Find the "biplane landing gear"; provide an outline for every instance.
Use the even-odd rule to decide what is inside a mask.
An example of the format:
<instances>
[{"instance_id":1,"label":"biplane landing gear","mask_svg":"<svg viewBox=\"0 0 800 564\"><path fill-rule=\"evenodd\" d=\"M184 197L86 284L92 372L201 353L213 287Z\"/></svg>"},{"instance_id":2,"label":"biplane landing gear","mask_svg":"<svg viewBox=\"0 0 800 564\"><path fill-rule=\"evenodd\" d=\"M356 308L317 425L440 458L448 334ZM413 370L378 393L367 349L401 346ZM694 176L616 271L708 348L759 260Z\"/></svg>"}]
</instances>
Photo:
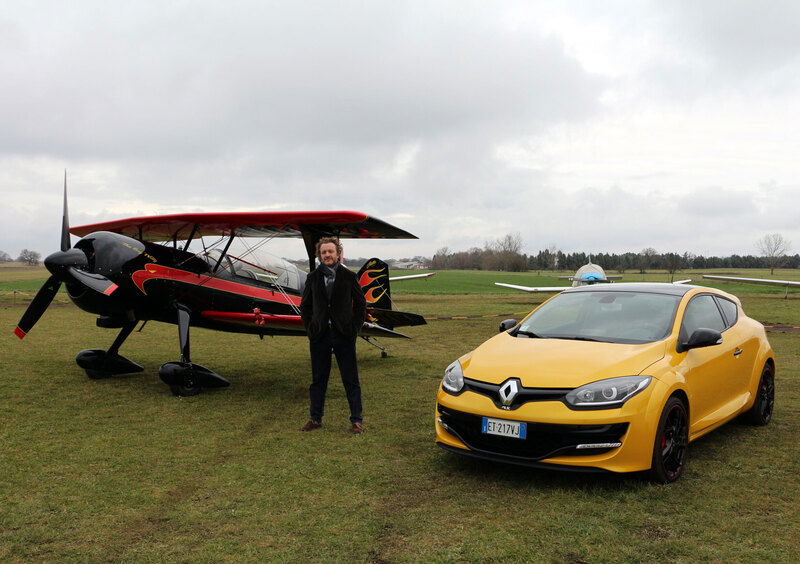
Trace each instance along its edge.
<instances>
[{"instance_id":1,"label":"biplane landing gear","mask_svg":"<svg viewBox=\"0 0 800 564\"><path fill-rule=\"evenodd\" d=\"M386 347L379 345L371 340L369 336L361 336L362 340L363 339L369 344L377 348L381 351L381 358L388 358L388 353L386 349Z\"/></svg>"},{"instance_id":2,"label":"biplane landing gear","mask_svg":"<svg viewBox=\"0 0 800 564\"><path fill-rule=\"evenodd\" d=\"M118 354L119 348L135 327L136 322L134 321L123 326L121 331L110 348L106 351L99 349L82 350L76 357L76 363L85 370L88 377L92 379L104 379L114 375L141 372L145 369L140 365Z\"/></svg>"},{"instance_id":3,"label":"biplane landing gear","mask_svg":"<svg viewBox=\"0 0 800 564\"><path fill-rule=\"evenodd\" d=\"M201 392L203 388L219 388L231 385L228 381L214 372L200 365L190 362L169 362L162 365L159 370L159 375L162 381L170 386L173 395L186 397L196 395Z\"/></svg>"},{"instance_id":4,"label":"biplane landing gear","mask_svg":"<svg viewBox=\"0 0 800 564\"><path fill-rule=\"evenodd\" d=\"M162 381L169 386L174 396L194 396L201 392L203 388L219 388L231 385L228 381L214 372L200 365L191 362L190 357L189 332L190 320L190 310L180 304L176 304L181 352L181 362L169 362L162 365L159 370L159 375Z\"/></svg>"}]
</instances>

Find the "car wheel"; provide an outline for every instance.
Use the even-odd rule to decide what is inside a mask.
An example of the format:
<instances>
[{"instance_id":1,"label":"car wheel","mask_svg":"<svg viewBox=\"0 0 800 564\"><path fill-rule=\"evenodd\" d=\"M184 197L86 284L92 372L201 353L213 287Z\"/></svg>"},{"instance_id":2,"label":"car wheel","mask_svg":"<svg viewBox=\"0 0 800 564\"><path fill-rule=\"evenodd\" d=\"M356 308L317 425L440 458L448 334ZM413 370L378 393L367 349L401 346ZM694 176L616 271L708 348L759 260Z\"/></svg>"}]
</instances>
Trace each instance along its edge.
<instances>
[{"instance_id":1,"label":"car wheel","mask_svg":"<svg viewBox=\"0 0 800 564\"><path fill-rule=\"evenodd\" d=\"M649 474L651 480L660 483L670 483L678 479L683 474L686 459L688 442L688 417L685 405L679 398L672 396L667 402L661 414L654 443L651 468Z\"/></svg>"},{"instance_id":2,"label":"car wheel","mask_svg":"<svg viewBox=\"0 0 800 564\"><path fill-rule=\"evenodd\" d=\"M745 414L745 418L749 423L759 426L767 425L771 421L774 407L774 397L775 393L773 367L769 364L765 364L761 376L758 389L757 389L755 402L751 409Z\"/></svg>"}]
</instances>

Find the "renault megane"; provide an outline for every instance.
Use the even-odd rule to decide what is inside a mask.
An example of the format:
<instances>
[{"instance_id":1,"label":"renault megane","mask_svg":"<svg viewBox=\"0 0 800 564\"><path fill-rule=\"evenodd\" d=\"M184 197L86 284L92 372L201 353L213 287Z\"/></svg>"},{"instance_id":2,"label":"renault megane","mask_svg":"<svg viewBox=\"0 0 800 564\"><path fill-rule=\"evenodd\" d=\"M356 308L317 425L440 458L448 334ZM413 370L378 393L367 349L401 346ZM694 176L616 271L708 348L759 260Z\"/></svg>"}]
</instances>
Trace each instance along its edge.
<instances>
[{"instance_id":1,"label":"renault megane","mask_svg":"<svg viewBox=\"0 0 800 564\"><path fill-rule=\"evenodd\" d=\"M763 326L745 315L738 297L715 289L685 285L634 283L575 287L549 299L521 321L505 320L500 333L447 366L437 396L436 443L451 452L509 463L561 469L626 472L647 470L653 480L664 483L678 479L684 471L688 443L740 415L756 425L768 424L773 413L775 360Z\"/></svg>"}]
</instances>

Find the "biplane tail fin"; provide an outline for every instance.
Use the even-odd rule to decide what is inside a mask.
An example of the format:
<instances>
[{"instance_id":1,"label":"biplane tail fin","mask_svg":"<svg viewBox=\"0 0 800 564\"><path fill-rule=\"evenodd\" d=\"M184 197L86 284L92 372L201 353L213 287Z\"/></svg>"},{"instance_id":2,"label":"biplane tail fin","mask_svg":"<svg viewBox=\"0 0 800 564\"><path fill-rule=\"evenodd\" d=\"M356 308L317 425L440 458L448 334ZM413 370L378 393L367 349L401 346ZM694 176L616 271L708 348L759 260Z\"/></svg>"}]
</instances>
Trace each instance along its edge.
<instances>
[{"instance_id":1,"label":"biplane tail fin","mask_svg":"<svg viewBox=\"0 0 800 564\"><path fill-rule=\"evenodd\" d=\"M391 297L389 272L388 265L383 261L377 258L367 260L358 273L357 277L367 302L367 309L368 321L375 321L383 327L391 330L396 327L422 325L427 323L421 315L393 310Z\"/></svg>"},{"instance_id":2,"label":"biplane tail fin","mask_svg":"<svg viewBox=\"0 0 800 564\"><path fill-rule=\"evenodd\" d=\"M369 308L374 308L386 310L391 310L392 308L388 265L380 259L376 258L371 258L365 262L357 274L359 284L363 292Z\"/></svg>"}]
</instances>

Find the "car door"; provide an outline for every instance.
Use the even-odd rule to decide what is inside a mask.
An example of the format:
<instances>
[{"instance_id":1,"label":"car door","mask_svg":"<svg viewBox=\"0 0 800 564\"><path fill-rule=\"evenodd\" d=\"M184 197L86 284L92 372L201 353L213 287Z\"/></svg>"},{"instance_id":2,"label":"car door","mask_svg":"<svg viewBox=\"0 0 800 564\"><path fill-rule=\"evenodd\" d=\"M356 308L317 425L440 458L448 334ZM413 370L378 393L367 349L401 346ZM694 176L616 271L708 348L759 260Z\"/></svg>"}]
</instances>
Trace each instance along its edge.
<instances>
[{"instance_id":1,"label":"car door","mask_svg":"<svg viewBox=\"0 0 800 564\"><path fill-rule=\"evenodd\" d=\"M735 408L732 404L735 400L739 386L735 381L739 368L740 344L735 333L730 331L713 295L709 294L698 294L691 299L684 312L681 328L681 340L685 341L696 329L705 328L722 332L722 344L689 350L685 354L683 365L690 407L690 435L701 433L726 419Z\"/></svg>"}]
</instances>

